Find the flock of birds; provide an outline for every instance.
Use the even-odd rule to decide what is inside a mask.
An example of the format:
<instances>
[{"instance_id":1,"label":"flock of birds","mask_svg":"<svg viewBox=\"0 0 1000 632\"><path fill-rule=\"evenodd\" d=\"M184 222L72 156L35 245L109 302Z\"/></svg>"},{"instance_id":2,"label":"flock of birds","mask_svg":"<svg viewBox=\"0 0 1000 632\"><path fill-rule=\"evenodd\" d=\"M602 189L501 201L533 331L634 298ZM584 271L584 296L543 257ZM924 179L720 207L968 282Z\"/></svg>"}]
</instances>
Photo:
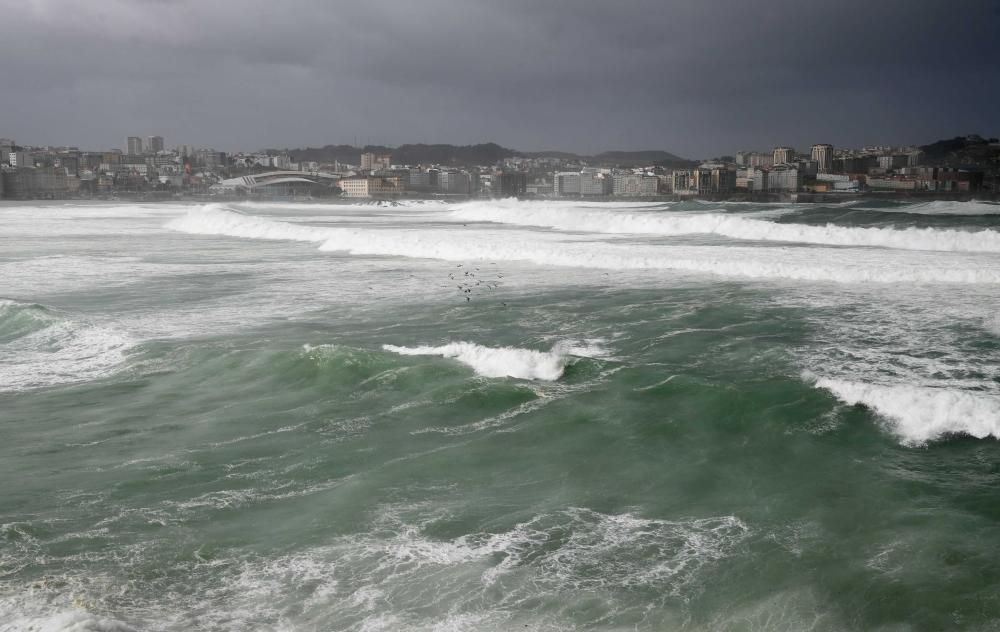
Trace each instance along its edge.
<instances>
[{"instance_id":1,"label":"flock of birds","mask_svg":"<svg viewBox=\"0 0 1000 632\"><path fill-rule=\"evenodd\" d=\"M477 291L495 292L501 286L504 275L495 269L483 271L479 266L472 269L461 270L462 274L457 276L457 271L450 272L448 276L451 281L455 282L460 295L466 302L470 302ZM457 264L455 268L464 268L465 264ZM496 266L496 262L490 262L490 266ZM507 308L507 303L503 302L502 306Z\"/></svg>"}]
</instances>

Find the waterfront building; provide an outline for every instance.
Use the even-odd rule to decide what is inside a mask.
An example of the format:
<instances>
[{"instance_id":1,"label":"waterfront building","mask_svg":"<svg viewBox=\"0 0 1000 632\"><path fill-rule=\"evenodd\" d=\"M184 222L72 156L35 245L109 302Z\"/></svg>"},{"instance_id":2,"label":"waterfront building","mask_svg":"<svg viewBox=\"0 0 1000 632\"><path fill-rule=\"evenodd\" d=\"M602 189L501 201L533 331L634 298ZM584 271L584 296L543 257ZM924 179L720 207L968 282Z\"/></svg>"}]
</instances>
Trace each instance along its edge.
<instances>
[{"instance_id":1,"label":"waterfront building","mask_svg":"<svg viewBox=\"0 0 1000 632\"><path fill-rule=\"evenodd\" d=\"M793 148L784 146L779 146L774 148L773 153L773 165L788 164L793 163L795 156L795 151Z\"/></svg>"},{"instance_id":2,"label":"waterfront building","mask_svg":"<svg viewBox=\"0 0 1000 632\"><path fill-rule=\"evenodd\" d=\"M656 195L658 191L659 179L655 176L643 174L615 174L612 179L612 193L617 196L649 196Z\"/></svg>"},{"instance_id":3,"label":"waterfront building","mask_svg":"<svg viewBox=\"0 0 1000 632\"><path fill-rule=\"evenodd\" d=\"M445 170L438 173L438 185L440 190L447 193L468 195L472 193L473 187L472 176L467 172L452 170Z\"/></svg>"},{"instance_id":4,"label":"waterfront building","mask_svg":"<svg viewBox=\"0 0 1000 632\"><path fill-rule=\"evenodd\" d=\"M868 177L866 183L869 189L883 190L910 191L917 189L917 180L913 179L904 178L882 177L882 178Z\"/></svg>"},{"instance_id":5,"label":"waterfront building","mask_svg":"<svg viewBox=\"0 0 1000 632\"><path fill-rule=\"evenodd\" d=\"M527 189L527 174L523 172L510 172L506 171L494 176L494 181L495 185L492 192L494 197L500 196L504 198L525 196Z\"/></svg>"},{"instance_id":6,"label":"waterfront building","mask_svg":"<svg viewBox=\"0 0 1000 632\"><path fill-rule=\"evenodd\" d=\"M593 168L585 168L580 173L580 195L585 196L606 196L611 194L613 182L610 177L599 169Z\"/></svg>"},{"instance_id":7,"label":"waterfront building","mask_svg":"<svg viewBox=\"0 0 1000 632\"><path fill-rule=\"evenodd\" d=\"M552 183L545 180L538 180L527 185L526 193L529 195L538 196L549 196L553 194L554 188Z\"/></svg>"},{"instance_id":8,"label":"waterfront building","mask_svg":"<svg viewBox=\"0 0 1000 632\"><path fill-rule=\"evenodd\" d=\"M833 165L833 159L834 147L829 144L814 144L811 149L811 159L817 162L817 172L822 173L828 173L832 171Z\"/></svg>"},{"instance_id":9,"label":"waterfront building","mask_svg":"<svg viewBox=\"0 0 1000 632\"><path fill-rule=\"evenodd\" d=\"M843 192L857 192L860 188L860 184L858 180L853 178L849 175L845 174L820 173L816 175L816 181L826 183L832 191Z\"/></svg>"},{"instance_id":10,"label":"waterfront building","mask_svg":"<svg viewBox=\"0 0 1000 632\"><path fill-rule=\"evenodd\" d=\"M777 192L796 192L802 187L803 175L801 171L798 167L785 164L775 165L769 172L767 178L767 190Z\"/></svg>"},{"instance_id":11,"label":"waterfront building","mask_svg":"<svg viewBox=\"0 0 1000 632\"><path fill-rule=\"evenodd\" d=\"M773 155L772 153L753 152L748 152L743 155L744 162L743 166L750 168L769 168L774 164Z\"/></svg>"},{"instance_id":12,"label":"waterfront building","mask_svg":"<svg viewBox=\"0 0 1000 632\"><path fill-rule=\"evenodd\" d=\"M361 153L361 169L366 171L383 170L390 169L391 165L391 154L377 154L373 152Z\"/></svg>"},{"instance_id":13,"label":"waterfront building","mask_svg":"<svg viewBox=\"0 0 1000 632\"><path fill-rule=\"evenodd\" d=\"M148 152L153 153L159 152L164 150L164 138L161 136L149 136L147 140L147 148Z\"/></svg>"},{"instance_id":14,"label":"waterfront building","mask_svg":"<svg viewBox=\"0 0 1000 632\"><path fill-rule=\"evenodd\" d=\"M557 172L554 174L553 187L554 195L559 196L567 196L580 195L581 189L581 176L580 172L568 171L566 172Z\"/></svg>"},{"instance_id":15,"label":"waterfront building","mask_svg":"<svg viewBox=\"0 0 1000 632\"><path fill-rule=\"evenodd\" d=\"M24 151L11 151L8 155L8 164L12 167L17 168L34 167L34 157L32 153Z\"/></svg>"},{"instance_id":16,"label":"waterfront building","mask_svg":"<svg viewBox=\"0 0 1000 632\"><path fill-rule=\"evenodd\" d=\"M126 153L129 155L139 155L143 153L143 145L141 137L127 137L126 146Z\"/></svg>"},{"instance_id":17,"label":"waterfront building","mask_svg":"<svg viewBox=\"0 0 1000 632\"><path fill-rule=\"evenodd\" d=\"M4 138L0 138L0 163L6 164L8 159L9 154L17 149L15 142L11 139Z\"/></svg>"},{"instance_id":18,"label":"waterfront building","mask_svg":"<svg viewBox=\"0 0 1000 632\"><path fill-rule=\"evenodd\" d=\"M212 149L204 149L196 151L195 156L198 163L206 169L211 170L223 167L227 164L227 154L224 152L219 152Z\"/></svg>"},{"instance_id":19,"label":"waterfront building","mask_svg":"<svg viewBox=\"0 0 1000 632\"><path fill-rule=\"evenodd\" d=\"M718 193L725 194L732 193L736 187L736 171L724 165L709 165L710 193Z\"/></svg>"},{"instance_id":20,"label":"waterfront building","mask_svg":"<svg viewBox=\"0 0 1000 632\"><path fill-rule=\"evenodd\" d=\"M79 191L80 179L74 176L68 176L63 168L45 167L33 168L20 168L4 171L2 174L4 197L15 199L37 198L52 199L65 198L74 195Z\"/></svg>"},{"instance_id":21,"label":"waterfront building","mask_svg":"<svg viewBox=\"0 0 1000 632\"><path fill-rule=\"evenodd\" d=\"M342 179L339 184L343 192L343 196L349 198L385 197L399 194L402 190L402 183L400 177L361 176Z\"/></svg>"},{"instance_id":22,"label":"waterfront building","mask_svg":"<svg viewBox=\"0 0 1000 632\"><path fill-rule=\"evenodd\" d=\"M897 154L893 155L884 155L877 158L878 167L885 170L892 170L903 167L908 166L909 156L904 154Z\"/></svg>"},{"instance_id":23,"label":"waterfront building","mask_svg":"<svg viewBox=\"0 0 1000 632\"><path fill-rule=\"evenodd\" d=\"M675 170L673 173L672 189L675 194L683 196L706 195L711 193L712 186L711 169L705 168L697 168L699 169Z\"/></svg>"}]
</instances>

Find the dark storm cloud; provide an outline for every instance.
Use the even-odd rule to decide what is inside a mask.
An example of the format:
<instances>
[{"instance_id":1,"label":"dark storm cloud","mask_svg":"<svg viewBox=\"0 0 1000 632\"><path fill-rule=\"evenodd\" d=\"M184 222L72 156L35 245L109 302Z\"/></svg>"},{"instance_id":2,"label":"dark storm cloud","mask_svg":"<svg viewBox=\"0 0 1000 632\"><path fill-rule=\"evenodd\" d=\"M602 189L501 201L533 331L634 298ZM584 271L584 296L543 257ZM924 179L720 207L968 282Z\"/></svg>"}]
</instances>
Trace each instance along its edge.
<instances>
[{"instance_id":1,"label":"dark storm cloud","mask_svg":"<svg viewBox=\"0 0 1000 632\"><path fill-rule=\"evenodd\" d=\"M5 98L0 133L27 143L64 143L98 147L120 144L125 135L164 134L169 142L230 149L349 142L496 142L523 149L560 148L592 152L613 148L658 148L700 157L781 143L833 142L839 144L922 142L962 132L998 133L1000 3L992 0L805 3L799 0L721 1L464 0L411 2L376 0L354 3L151 0L90 3L0 0L0 34L5 44L0 73Z\"/></svg>"}]
</instances>

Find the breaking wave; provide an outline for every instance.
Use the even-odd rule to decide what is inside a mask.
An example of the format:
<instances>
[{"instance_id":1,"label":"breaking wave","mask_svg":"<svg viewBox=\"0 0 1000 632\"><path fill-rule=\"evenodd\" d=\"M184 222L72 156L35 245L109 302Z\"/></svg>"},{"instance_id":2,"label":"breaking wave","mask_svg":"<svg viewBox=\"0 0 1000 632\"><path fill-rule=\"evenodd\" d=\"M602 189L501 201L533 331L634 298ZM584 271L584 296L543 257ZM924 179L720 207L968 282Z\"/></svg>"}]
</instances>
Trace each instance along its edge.
<instances>
[{"instance_id":1,"label":"breaking wave","mask_svg":"<svg viewBox=\"0 0 1000 632\"><path fill-rule=\"evenodd\" d=\"M965 202L953 201L937 201L913 204L893 209L880 208L875 210L886 212L890 211L916 214L929 215L1000 215L1000 204L994 203L970 201Z\"/></svg>"},{"instance_id":2,"label":"breaking wave","mask_svg":"<svg viewBox=\"0 0 1000 632\"><path fill-rule=\"evenodd\" d=\"M578 506L540 513L499 529L476 529L463 535L435 536L434 522L448 516L409 506L385 506L368 531L334 536L330 542L275 556L239 555L208 561L165 561L166 578L156 580L162 590L128 603L127 623L88 612L88 608L106 610L107 596L135 594L128 577L142 568L127 564L118 576L63 577L0 599L0 632L133 632L137 630L212 630L313 629L318 621L337 621L337 630L520 630L528 620L542 629L567 629L580 619L556 608L540 617L524 617L540 605L563 605L570 601L602 604L585 627L601 624L601 611L608 607L633 617L649 617L648 602L627 597L636 591L654 594L667 611L700 592L716 566L736 553L753 533L746 523L732 515L666 520L641 517L632 513L609 514ZM447 626L439 609L428 606L444 596L448 601Z\"/></svg>"},{"instance_id":3,"label":"breaking wave","mask_svg":"<svg viewBox=\"0 0 1000 632\"><path fill-rule=\"evenodd\" d=\"M126 353L135 343L130 337L112 328L84 323L60 315L41 306L3 299L0 303L0 377L0 391L18 391L33 388L98 379L116 371L126 358Z\"/></svg>"},{"instance_id":4,"label":"breaking wave","mask_svg":"<svg viewBox=\"0 0 1000 632\"><path fill-rule=\"evenodd\" d=\"M169 222L168 228L194 234L222 235L258 239L288 240L320 243L319 250L364 255L396 256L461 261L527 261L541 265L622 270L667 270L741 277L848 283L899 283L1000 284L1000 268L997 261L967 255L926 253L888 256L881 251L869 249L840 249L821 251L814 249L639 244L631 245L585 241L548 233L465 231L458 233L453 229L386 229L326 228L292 224L244 214L209 205Z\"/></svg>"},{"instance_id":5,"label":"breaking wave","mask_svg":"<svg viewBox=\"0 0 1000 632\"><path fill-rule=\"evenodd\" d=\"M81 610L67 610L61 612L45 614L30 615L14 613L10 613L10 618L0 624L0 632L136 632L135 629L119 621L90 614Z\"/></svg>"},{"instance_id":6,"label":"breaking wave","mask_svg":"<svg viewBox=\"0 0 1000 632\"><path fill-rule=\"evenodd\" d=\"M399 354L412 356L423 355L439 356L454 359L473 368L477 374L490 378L509 377L531 380L556 381L562 376L566 366L576 357L592 357L603 355L603 350L599 345L593 344L581 346L574 343L558 343L548 352L510 347L487 347L467 342L457 342L441 346L406 347L390 345L382 345L384 350Z\"/></svg>"},{"instance_id":7,"label":"breaking wave","mask_svg":"<svg viewBox=\"0 0 1000 632\"><path fill-rule=\"evenodd\" d=\"M903 385L881 385L818 377L815 382L816 386L829 390L839 399L851 405L861 404L884 416L890 423L892 429L906 443L919 444L951 434L964 434L979 438L993 437L1000 438L1000 398L986 393L944 388L922 387Z\"/></svg>"},{"instance_id":8,"label":"breaking wave","mask_svg":"<svg viewBox=\"0 0 1000 632\"><path fill-rule=\"evenodd\" d=\"M722 214L676 215L669 213L631 213L619 211L591 210L543 206L500 206L488 203L471 203L454 211L454 216L459 219L551 228L561 230L616 234L647 234L667 236L679 236L693 234L714 234L741 240L792 242L824 245L878 247L911 250L927 250L953 252L1000 252L1000 233L990 230L971 231L924 228L901 229L846 227L829 224L821 226L774 222Z\"/></svg>"}]
</instances>

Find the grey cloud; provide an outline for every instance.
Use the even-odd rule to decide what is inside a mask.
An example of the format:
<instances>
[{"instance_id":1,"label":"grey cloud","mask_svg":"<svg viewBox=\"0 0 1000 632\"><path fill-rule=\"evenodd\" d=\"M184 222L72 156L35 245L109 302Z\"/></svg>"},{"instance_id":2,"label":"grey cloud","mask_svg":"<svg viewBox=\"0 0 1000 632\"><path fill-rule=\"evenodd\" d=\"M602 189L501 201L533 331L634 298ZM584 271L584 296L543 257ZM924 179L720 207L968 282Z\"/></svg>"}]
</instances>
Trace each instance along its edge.
<instances>
[{"instance_id":1,"label":"grey cloud","mask_svg":"<svg viewBox=\"0 0 1000 632\"><path fill-rule=\"evenodd\" d=\"M590 0L425 2L370 0L361 3L156 0L71 3L44 1L25 4L0 0L0 32L7 52L0 60L0 85L17 87L0 120L0 135L34 143L65 143L97 147L119 145L124 135L161 133L172 143L185 142L228 149L350 142L495 142L524 149L558 148L585 151L619 148L662 148L693 157L780 143L918 142L964 132L996 133L995 104L1000 95L996 31L1000 21L996 1L852 0L823 5L783 0L755 3L735 0L594 2Z\"/></svg>"}]
</instances>

